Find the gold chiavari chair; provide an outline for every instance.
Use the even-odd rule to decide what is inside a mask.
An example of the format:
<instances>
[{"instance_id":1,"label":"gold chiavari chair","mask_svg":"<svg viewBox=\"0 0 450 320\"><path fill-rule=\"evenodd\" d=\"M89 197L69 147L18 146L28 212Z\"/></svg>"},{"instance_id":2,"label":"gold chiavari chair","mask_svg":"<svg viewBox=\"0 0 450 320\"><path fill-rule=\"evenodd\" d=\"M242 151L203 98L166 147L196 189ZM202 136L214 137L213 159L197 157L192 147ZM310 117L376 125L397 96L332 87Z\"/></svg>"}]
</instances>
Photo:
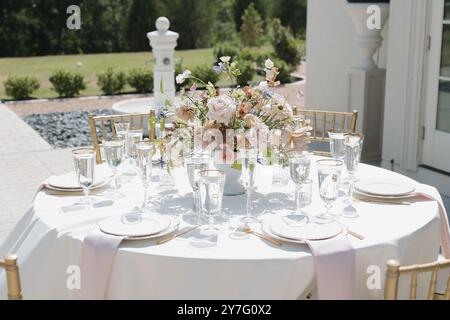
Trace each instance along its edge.
<instances>
[{"instance_id":1,"label":"gold chiavari chair","mask_svg":"<svg viewBox=\"0 0 450 320\"><path fill-rule=\"evenodd\" d=\"M445 292L442 294L436 292L438 272L450 267L450 260L444 260L444 261L408 266L400 266L399 262L395 260L389 260L387 263L387 268L386 275L384 296L385 300L397 300L399 280L402 275L411 275L410 286L410 300L416 299L417 295L417 279L419 274L431 272L431 278L427 296L428 300L450 300L450 274L448 277Z\"/></svg>"},{"instance_id":2,"label":"gold chiavari chair","mask_svg":"<svg viewBox=\"0 0 450 320\"><path fill-rule=\"evenodd\" d=\"M116 135L114 123L121 122L130 122L130 129L140 129L144 130L146 122L148 124L148 119L155 116L155 110L151 110L147 113L131 114L99 116L89 115L89 124L92 138L93 146L96 151L96 161L98 165L103 162L101 151L102 143L109 135L115 136ZM150 139L153 139L155 135L153 126L148 126L148 130L147 134Z\"/></svg>"},{"instance_id":3,"label":"gold chiavari chair","mask_svg":"<svg viewBox=\"0 0 450 320\"><path fill-rule=\"evenodd\" d=\"M358 115L358 111L348 112L322 111L320 110L303 110L295 106L294 111L295 116L302 116L306 119L310 119L310 125L312 129L310 140L314 142L329 142L328 132L335 130L344 130L355 134ZM328 152L314 151L315 155L327 156L328 157L332 155Z\"/></svg>"},{"instance_id":4,"label":"gold chiavari chair","mask_svg":"<svg viewBox=\"0 0 450 320\"><path fill-rule=\"evenodd\" d=\"M0 261L0 267L4 269L6 273L7 284L8 294L8 300L22 300L22 294L20 282L19 270L17 261L18 259L16 255L11 254L6 256L4 261Z\"/></svg>"}]
</instances>

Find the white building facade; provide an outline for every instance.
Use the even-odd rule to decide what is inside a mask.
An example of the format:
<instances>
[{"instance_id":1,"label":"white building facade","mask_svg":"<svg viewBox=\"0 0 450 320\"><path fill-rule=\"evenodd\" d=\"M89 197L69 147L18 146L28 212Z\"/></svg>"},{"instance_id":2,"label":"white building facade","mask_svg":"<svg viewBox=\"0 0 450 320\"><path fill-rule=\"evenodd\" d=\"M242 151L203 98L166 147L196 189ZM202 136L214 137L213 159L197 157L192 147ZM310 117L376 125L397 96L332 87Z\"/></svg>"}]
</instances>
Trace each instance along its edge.
<instances>
[{"instance_id":1,"label":"white building facade","mask_svg":"<svg viewBox=\"0 0 450 320\"><path fill-rule=\"evenodd\" d=\"M367 159L380 159L382 166L400 172L420 181L437 187L442 194L450 196L450 0L391 0L388 6L389 18L381 33L384 40L380 48L374 53L374 59L379 68L375 70L363 70L356 67L361 59L361 53L355 41L357 34L350 12L353 5L344 0L308 0L306 108L326 110L344 111L359 110L361 115L357 127L369 137L368 149L370 149ZM375 4L367 2L365 6Z\"/></svg>"}]
</instances>

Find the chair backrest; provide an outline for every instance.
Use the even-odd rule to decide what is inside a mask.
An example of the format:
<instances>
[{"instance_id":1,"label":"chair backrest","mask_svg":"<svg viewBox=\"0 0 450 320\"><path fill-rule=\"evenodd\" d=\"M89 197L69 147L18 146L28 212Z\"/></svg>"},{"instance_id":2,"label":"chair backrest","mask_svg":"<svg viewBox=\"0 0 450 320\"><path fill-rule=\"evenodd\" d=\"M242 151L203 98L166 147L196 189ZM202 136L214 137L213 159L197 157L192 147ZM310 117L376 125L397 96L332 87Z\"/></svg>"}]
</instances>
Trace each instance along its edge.
<instances>
[{"instance_id":1,"label":"chair backrest","mask_svg":"<svg viewBox=\"0 0 450 320\"><path fill-rule=\"evenodd\" d=\"M344 130L349 132L347 133L355 133L358 115L358 111L348 112L340 112L330 111L312 110L310 109L304 110L294 106L294 115L303 117L310 120L310 125L312 128L310 139L313 142L321 143L322 142L329 142L328 131L337 130ZM331 157L331 152L321 151L314 150L313 154L321 156Z\"/></svg>"},{"instance_id":2,"label":"chair backrest","mask_svg":"<svg viewBox=\"0 0 450 320\"><path fill-rule=\"evenodd\" d=\"M22 300L22 294L20 282L19 270L17 261L18 259L16 255L11 254L6 256L4 261L0 261L0 267L5 269L7 282L8 296L8 300Z\"/></svg>"},{"instance_id":3,"label":"chair backrest","mask_svg":"<svg viewBox=\"0 0 450 320\"><path fill-rule=\"evenodd\" d=\"M356 110L352 112L338 112L332 111L310 110L303 110L295 107L294 114L300 116L304 116L305 118L310 120L310 125L312 128L311 136L311 140L316 141L329 141L328 132L329 131L340 129L341 130L345 130L351 133L356 133L356 128L358 113Z\"/></svg>"},{"instance_id":4,"label":"chair backrest","mask_svg":"<svg viewBox=\"0 0 450 320\"><path fill-rule=\"evenodd\" d=\"M155 129L148 126L148 121L149 117L153 117L156 112L152 110L147 113L129 114L99 116L89 115L89 124L91 132L93 146L96 152L96 161L98 165L103 162L101 151L102 143L109 136L115 136L116 134L114 123L121 122L130 122L130 129L140 129L144 130L147 125L147 131L144 135L148 134L151 139L154 137L154 132L150 132Z\"/></svg>"},{"instance_id":5,"label":"chair backrest","mask_svg":"<svg viewBox=\"0 0 450 320\"><path fill-rule=\"evenodd\" d=\"M398 288L400 276L405 275L411 275L410 284L410 293L409 295L410 299L416 299L417 295L417 278L419 274L431 272L431 278L427 296L429 300L450 300L450 274L447 280L446 290L443 295L436 293L436 289L438 276L438 272L442 270L450 267L450 260L410 266L400 266L399 262L395 260L389 260L387 263L387 268L386 275L384 296L385 300L397 300L398 296Z\"/></svg>"}]
</instances>

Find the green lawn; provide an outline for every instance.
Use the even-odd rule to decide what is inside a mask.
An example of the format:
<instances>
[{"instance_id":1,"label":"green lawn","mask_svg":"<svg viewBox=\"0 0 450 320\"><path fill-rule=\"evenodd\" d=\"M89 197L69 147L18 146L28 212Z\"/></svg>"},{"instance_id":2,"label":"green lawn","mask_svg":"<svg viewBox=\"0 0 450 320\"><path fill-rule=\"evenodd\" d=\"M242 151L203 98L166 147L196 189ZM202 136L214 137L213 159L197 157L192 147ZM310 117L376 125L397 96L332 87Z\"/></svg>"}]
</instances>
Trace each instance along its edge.
<instances>
[{"instance_id":1,"label":"green lawn","mask_svg":"<svg viewBox=\"0 0 450 320\"><path fill-rule=\"evenodd\" d=\"M7 79L8 75L29 75L34 76L39 79L41 86L39 90L34 93L34 97L41 98L57 97L51 89L51 85L48 79L54 71L61 68L71 70L78 70L84 75L88 84L87 89L82 92L82 96L95 95L100 95L101 93L96 83L96 74L104 71L109 67L114 67L118 70L127 70L137 67L152 66L152 56L151 52L140 52L136 53L87 54L81 55L48 56L23 58L0 58L0 99L11 99L5 95L3 82ZM192 69L195 66L201 64L212 64L214 61L212 49L199 49L193 50L176 51L175 57L181 59L183 63L183 67ZM126 87L124 91L128 93L132 91L131 87ZM259 50L269 51L271 47L263 47ZM82 68L77 69L77 62L83 63Z\"/></svg>"}]
</instances>

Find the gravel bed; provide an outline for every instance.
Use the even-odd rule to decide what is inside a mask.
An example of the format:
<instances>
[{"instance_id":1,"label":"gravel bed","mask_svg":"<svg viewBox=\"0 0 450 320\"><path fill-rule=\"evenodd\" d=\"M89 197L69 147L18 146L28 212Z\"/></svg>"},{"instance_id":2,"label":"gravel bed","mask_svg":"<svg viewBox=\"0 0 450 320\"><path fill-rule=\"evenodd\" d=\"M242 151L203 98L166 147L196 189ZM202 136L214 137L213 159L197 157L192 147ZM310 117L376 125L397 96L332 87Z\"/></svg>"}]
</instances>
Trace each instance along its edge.
<instances>
[{"instance_id":1,"label":"gravel bed","mask_svg":"<svg viewBox=\"0 0 450 320\"><path fill-rule=\"evenodd\" d=\"M70 148L93 145L92 144L91 134L88 121L88 116L90 112L84 111L74 111L70 112L56 112L41 114L34 114L23 117L24 121L40 134L49 144L55 148ZM110 115L114 113L111 109L100 109L92 111L95 115Z\"/></svg>"}]
</instances>

